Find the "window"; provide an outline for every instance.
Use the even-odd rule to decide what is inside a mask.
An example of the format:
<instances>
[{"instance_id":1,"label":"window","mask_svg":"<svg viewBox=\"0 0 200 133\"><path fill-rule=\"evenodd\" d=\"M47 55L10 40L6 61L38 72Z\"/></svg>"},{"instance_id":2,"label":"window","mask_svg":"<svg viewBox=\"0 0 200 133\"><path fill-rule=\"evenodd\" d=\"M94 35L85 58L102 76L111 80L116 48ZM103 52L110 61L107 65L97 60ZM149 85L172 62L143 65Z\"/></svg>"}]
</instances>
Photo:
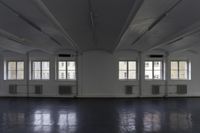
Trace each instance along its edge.
<instances>
[{"instance_id":1,"label":"window","mask_svg":"<svg viewBox=\"0 0 200 133\"><path fill-rule=\"evenodd\" d=\"M7 74L7 79L10 80L23 80L24 78L24 62L22 61L8 61L7 64L7 71L8 69Z\"/></svg>"},{"instance_id":2,"label":"window","mask_svg":"<svg viewBox=\"0 0 200 133\"><path fill-rule=\"evenodd\" d=\"M129 80L136 79L136 74L137 76L136 71L136 61L119 61L119 79L122 80Z\"/></svg>"},{"instance_id":3,"label":"window","mask_svg":"<svg viewBox=\"0 0 200 133\"><path fill-rule=\"evenodd\" d=\"M32 79L35 80L46 80L50 79L50 66L49 61L33 61L32 64Z\"/></svg>"},{"instance_id":4,"label":"window","mask_svg":"<svg viewBox=\"0 0 200 133\"><path fill-rule=\"evenodd\" d=\"M145 79L149 80L147 79L161 80L163 79L163 75L162 72L163 74L162 69L162 61L145 61Z\"/></svg>"},{"instance_id":5,"label":"window","mask_svg":"<svg viewBox=\"0 0 200 133\"><path fill-rule=\"evenodd\" d=\"M180 80L186 80L190 79L191 72L190 69L190 62L186 61L171 61L171 79Z\"/></svg>"},{"instance_id":6,"label":"window","mask_svg":"<svg viewBox=\"0 0 200 133\"><path fill-rule=\"evenodd\" d=\"M59 61L58 64L58 79L61 80L75 80L76 78L76 66L75 61Z\"/></svg>"}]
</instances>

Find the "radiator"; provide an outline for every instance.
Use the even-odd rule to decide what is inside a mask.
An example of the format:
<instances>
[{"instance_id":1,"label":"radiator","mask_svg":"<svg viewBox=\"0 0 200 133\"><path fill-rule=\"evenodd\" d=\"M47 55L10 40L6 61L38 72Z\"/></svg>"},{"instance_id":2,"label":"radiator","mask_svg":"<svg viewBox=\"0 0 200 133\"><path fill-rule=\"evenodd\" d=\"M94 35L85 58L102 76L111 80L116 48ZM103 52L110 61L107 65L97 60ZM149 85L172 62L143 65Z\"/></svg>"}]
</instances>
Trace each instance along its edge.
<instances>
[{"instance_id":1,"label":"radiator","mask_svg":"<svg viewBox=\"0 0 200 133\"><path fill-rule=\"evenodd\" d=\"M58 92L60 95L71 95L72 93L72 86L66 85L61 85L60 87L59 85Z\"/></svg>"},{"instance_id":2,"label":"radiator","mask_svg":"<svg viewBox=\"0 0 200 133\"><path fill-rule=\"evenodd\" d=\"M35 90L35 94L42 94L43 92L43 86L41 85L36 85L34 86Z\"/></svg>"},{"instance_id":3,"label":"radiator","mask_svg":"<svg viewBox=\"0 0 200 133\"><path fill-rule=\"evenodd\" d=\"M187 94L187 85L177 85L177 94Z\"/></svg>"},{"instance_id":4,"label":"radiator","mask_svg":"<svg viewBox=\"0 0 200 133\"><path fill-rule=\"evenodd\" d=\"M10 84L9 87L9 93L12 94L17 94L17 85L15 84Z\"/></svg>"},{"instance_id":5,"label":"radiator","mask_svg":"<svg viewBox=\"0 0 200 133\"><path fill-rule=\"evenodd\" d=\"M160 86L158 85L152 85L152 93L153 95L157 95L160 94Z\"/></svg>"},{"instance_id":6,"label":"radiator","mask_svg":"<svg viewBox=\"0 0 200 133\"><path fill-rule=\"evenodd\" d=\"M133 94L133 85L126 85L125 88L125 94L128 95Z\"/></svg>"}]
</instances>

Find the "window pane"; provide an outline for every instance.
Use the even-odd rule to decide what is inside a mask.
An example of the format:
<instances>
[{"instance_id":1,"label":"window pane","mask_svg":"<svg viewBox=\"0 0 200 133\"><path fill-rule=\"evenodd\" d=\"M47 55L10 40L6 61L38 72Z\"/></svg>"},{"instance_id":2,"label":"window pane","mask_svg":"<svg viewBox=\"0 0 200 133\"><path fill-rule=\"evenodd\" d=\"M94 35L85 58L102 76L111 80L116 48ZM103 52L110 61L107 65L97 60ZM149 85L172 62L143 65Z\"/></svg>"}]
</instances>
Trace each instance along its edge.
<instances>
[{"instance_id":1,"label":"window pane","mask_svg":"<svg viewBox=\"0 0 200 133\"><path fill-rule=\"evenodd\" d=\"M41 79L41 71L33 71L33 79L37 79L35 80Z\"/></svg>"},{"instance_id":2,"label":"window pane","mask_svg":"<svg viewBox=\"0 0 200 133\"><path fill-rule=\"evenodd\" d=\"M187 62L185 61L180 61L179 64L179 70L186 70L187 72Z\"/></svg>"},{"instance_id":3,"label":"window pane","mask_svg":"<svg viewBox=\"0 0 200 133\"><path fill-rule=\"evenodd\" d=\"M24 78L24 71L17 71L17 79L19 80L23 80Z\"/></svg>"},{"instance_id":4,"label":"window pane","mask_svg":"<svg viewBox=\"0 0 200 133\"><path fill-rule=\"evenodd\" d=\"M171 64L171 70L178 70L178 62L176 61L172 61Z\"/></svg>"},{"instance_id":5,"label":"window pane","mask_svg":"<svg viewBox=\"0 0 200 133\"><path fill-rule=\"evenodd\" d=\"M73 80L77 78L76 77L75 71L68 71L67 74L67 79Z\"/></svg>"},{"instance_id":6,"label":"window pane","mask_svg":"<svg viewBox=\"0 0 200 133\"><path fill-rule=\"evenodd\" d=\"M8 62L8 70L16 70L16 62Z\"/></svg>"},{"instance_id":7,"label":"window pane","mask_svg":"<svg viewBox=\"0 0 200 133\"><path fill-rule=\"evenodd\" d=\"M145 61L145 70L152 70L153 65L152 67L152 61Z\"/></svg>"},{"instance_id":8,"label":"window pane","mask_svg":"<svg viewBox=\"0 0 200 133\"><path fill-rule=\"evenodd\" d=\"M59 61L59 66L58 70L66 70L66 62L64 61Z\"/></svg>"},{"instance_id":9,"label":"window pane","mask_svg":"<svg viewBox=\"0 0 200 133\"><path fill-rule=\"evenodd\" d=\"M130 61L128 62L129 68L129 70L136 70L136 62L134 61Z\"/></svg>"},{"instance_id":10,"label":"window pane","mask_svg":"<svg viewBox=\"0 0 200 133\"><path fill-rule=\"evenodd\" d=\"M8 79L11 80L15 80L16 78L16 71L15 70L11 70L11 72L9 69L8 74Z\"/></svg>"},{"instance_id":11,"label":"window pane","mask_svg":"<svg viewBox=\"0 0 200 133\"><path fill-rule=\"evenodd\" d=\"M45 61L47 62L42 62L42 71L46 71L49 70L49 61Z\"/></svg>"},{"instance_id":12,"label":"window pane","mask_svg":"<svg viewBox=\"0 0 200 133\"><path fill-rule=\"evenodd\" d=\"M162 68L162 62L160 61L154 61L154 70L161 70Z\"/></svg>"},{"instance_id":13,"label":"window pane","mask_svg":"<svg viewBox=\"0 0 200 133\"><path fill-rule=\"evenodd\" d=\"M36 71L41 70L41 62L33 62L33 70L38 70Z\"/></svg>"},{"instance_id":14,"label":"window pane","mask_svg":"<svg viewBox=\"0 0 200 133\"><path fill-rule=\"evenodd\" d=\"M145 71L145 79L152 79L152 71Z\"/></svg>"},{"instance_id":15,"label":"window pane","mask_svg":"<svg viewBox=\"0 0 200 133\"><path fill-rule=\"evenodd\" d=\"M136 79L136 71L129 71L128 75L128 79Z\"/></svg>"},{"instance_id":16,"label":"window pane","mask_svg":"<svg viewBox=\"0 0 200 133\"><path fill-rule=\"evenodd\" d=\"M160 70L155 70L154 73L154 79L162 79L162 74Z\"/></svg>"},{"instance_id":17,"label":"window pane","mask_svg":"<svg viewBox=\"0 0 200 133\"><path fill-rule=\"evenodd\" d=\"M42 71L42 79L49 79L50 75L49 77L49 70L45 71Z\"/></svg>"},{"instance_id":18,"label":"window pane","mask_svg":"<svg viewBox=\"0 0 200 133\"><path fill-rule=\"evenodd\" d=\"M119 79L127 79L127 71L119 71Z\"/></svg>"},{"instance_id":19,"label":"window pane","mask_svg":"<svg viewBox=\"0 0 200 133\"><path fill-rule=\"evenodd\" d=\"M171 79L178 79L178 71L176 70L171 70Z\"/></svg>"},{"instance_id":20,"label":"window pane","mask_svg":"<svg viewBox=\"0 0 200 133\"><path fill-rule=\"evenodd\" d=\"M24 69L24 62L17 62L17 70L19 70L23 71Z\"/></svg>"},{"instance_id":21,"label":"window pane","mask_svg":"<svg viewBox=\"0 0 200 133\"><path fill-rule=\"evenodd\" d=\"M75 62L73 61L68 61L67 64L67 68L68 66L67 70L75 70Z\"/></svg>"},{"instance_id":22,"label":"window pane","mask_svg":"<svg viewBox=\"0 0 200 133\"><path fill-rule=\"evenodd\" d=\"M187 71L184 71L180 70L179 73L179 79L185 79L183 80L187 79L188 75L187 76Z\"/></svg>"},{"instance_id":23,"label":"window pane","mask_svg":"<svg viewBox=\"0 0 200 133\"><path fill-rule=\"evenodd\" d=\"M119 70L127 70L127 61L119 61Z\"/></svg>"},{"instance_id":24,"label":"window pane","mask_svg":"<svg viewBox=\"0 0 200 133\"><path fill-rule=\"evenodd\" d=\"M65 79L66 79L66 71L59 71L59 73L58 78L62 80Z\"/></svg>"}]
</instances>

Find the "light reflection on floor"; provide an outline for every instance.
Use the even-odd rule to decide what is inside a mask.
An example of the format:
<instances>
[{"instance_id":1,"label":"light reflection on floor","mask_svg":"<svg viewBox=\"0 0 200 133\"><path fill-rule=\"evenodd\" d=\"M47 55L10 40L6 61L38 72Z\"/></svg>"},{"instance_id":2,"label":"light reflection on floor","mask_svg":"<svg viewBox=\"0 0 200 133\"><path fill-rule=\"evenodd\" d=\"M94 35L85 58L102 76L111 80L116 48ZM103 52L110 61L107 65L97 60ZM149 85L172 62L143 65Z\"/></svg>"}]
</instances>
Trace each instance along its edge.
<instances>
[{"instance_id":1,"label":"light reflection on floor","mask_svg":"<svg viewBox=\"0 0 200 133\"><path fill-rule=\"evenodd\" d=\"M0 99L0 133L19 133L23 132L34 133L92 133L95 129L95 133L180 133L186 133L190 132L195 133L195 132L199 133L200 122L200 99L188 99L180 101L172 100L158 100L154 101L144 100L143 101L134 99L108 99L104 100L100 99L92 100L94 99L80 100L72 100L68 101L68 99L61 101L55 99L53 102L48 100L44 100L41 102L37 100L31 99L19 99L15 100L9 99Z\"/></svg>"}]
</instances>

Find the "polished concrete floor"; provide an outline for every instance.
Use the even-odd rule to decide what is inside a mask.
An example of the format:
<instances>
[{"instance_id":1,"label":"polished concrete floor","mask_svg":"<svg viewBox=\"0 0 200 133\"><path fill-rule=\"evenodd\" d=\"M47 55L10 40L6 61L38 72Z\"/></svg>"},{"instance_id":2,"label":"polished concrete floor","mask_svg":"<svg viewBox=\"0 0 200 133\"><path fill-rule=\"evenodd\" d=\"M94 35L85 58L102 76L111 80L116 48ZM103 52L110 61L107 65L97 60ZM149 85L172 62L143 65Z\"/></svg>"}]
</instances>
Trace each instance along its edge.
<instances>
[{"instance_id":1,"label":"polished concrete floor","mask_svg":"<svg viewBox=\"0 0 200 133\"><path fill-rule=\"evenodd\" d=\"M0 98L0 133L200 133L200 99L196 98L190 99L152 99L30 99Z\"/></svg>"}]
</instances>

